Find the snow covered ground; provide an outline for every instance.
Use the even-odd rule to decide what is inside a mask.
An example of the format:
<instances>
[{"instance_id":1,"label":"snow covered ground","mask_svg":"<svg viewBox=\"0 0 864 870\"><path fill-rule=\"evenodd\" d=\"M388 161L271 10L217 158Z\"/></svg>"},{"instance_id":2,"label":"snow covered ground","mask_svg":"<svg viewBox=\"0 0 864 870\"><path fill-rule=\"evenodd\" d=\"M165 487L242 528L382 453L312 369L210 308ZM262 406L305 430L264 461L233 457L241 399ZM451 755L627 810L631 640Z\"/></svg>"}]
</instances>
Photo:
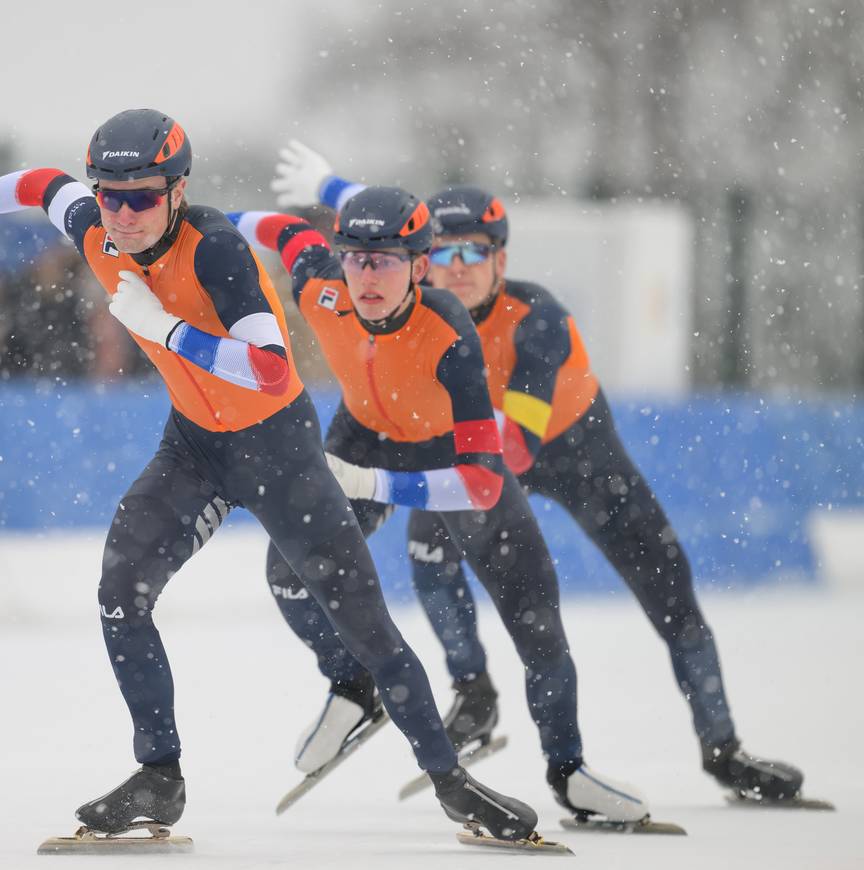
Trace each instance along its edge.
<instances>
[{"instance_id":1,"label":"snow covered ground","mask_svg":"<svg viewBox=\"0 0 864 870\"><path fill-rule=\"evenodd\" d=\"M195 855L156 858L36 857L35 848L45 836L72 833L76 805L113 787L133 769L129 720L104 654L95 603L102 535L0 536L0 663L3 694L0 763L0 867L18 870L50 864L191 868L424 868L515 866L532 861L570 862L581 868L737 869L864 868L864 795L860 746L864 732L862 594L796 587L707 596L703 602L719 641L733 713L747 748L796 762L807 772L806 793L837 801L836 814L727 808L717 787L700 771L687 709L674 684L665 652L624 588L613 597L570 599L564 607L580 676L581 721L589 760L599 770L632 780L651 796L656 819L678 821L690 831L687 838L565 833L558 826L560 814L545 785L538 743L523 702L519 664L491 610L481 612L481 627L491 653L492 673L502 695L503 731L511 736L508 750L474 768L481 778L534 804L546 835L570 844L576 858L544 858L466 849L429 794L399 804L395 792L416 771L408 747L395 729L389 728L285 816L274 817L275 802L298 778L291 765L295 736L318 709L326 689L309 655L285 628L264 586L264 535L248 527L222 531L169 585L156 613L174 668L190 804L176 832L194 837ZM449 700L442 657L417 607L397 609L396 620L427 666L443 706Z\"/></svg>"}]
</instances>

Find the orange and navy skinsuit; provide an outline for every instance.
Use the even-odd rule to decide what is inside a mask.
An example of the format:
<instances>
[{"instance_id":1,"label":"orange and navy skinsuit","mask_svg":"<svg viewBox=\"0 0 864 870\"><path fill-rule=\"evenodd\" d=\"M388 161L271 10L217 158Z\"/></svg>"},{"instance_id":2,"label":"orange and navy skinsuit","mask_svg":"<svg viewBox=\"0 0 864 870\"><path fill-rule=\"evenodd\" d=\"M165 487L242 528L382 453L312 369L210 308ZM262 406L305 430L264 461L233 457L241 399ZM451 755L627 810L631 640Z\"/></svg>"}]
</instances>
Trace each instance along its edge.
<instances>
[{"instance_id":1,"label":"orange and navy skinsuit","mask_svg":"<svg viewBox=\"0 0 864 870\"><path fill-rule=\"evenodd\" d=\"M485 382L482 350L468 312L449 292L414 286L412 303L398 321L382 331L360 320L351 303L340 265L322 236L298 218L260 211L229 215L250 243L278 251L293 280L293 290L299 309L317 335L324 354L342 389L342 402L328 440L328 450L337 431L343 434L333 449L343 460L376 469L376 502L440 511L490 508L497 503L502 487L501 441Z\"/></svg>"},{"instance_id":2,"label":"orange and navy skinsuit","mask_svg":"<svg viewBox=\"0 0 864 870\"><path fill-rule=\"evenodd\" d=\"M405 505L444 524L495 603L525 667L526 698L548 760L559 765L581 761L581 740L577 721L576 674L560 615L557 577L549 552L519 484L502 463L500 437L489 396L480 342L468 312L449 291L415 287L409 308L382 332L357 318L338 261L330 252L323 237L299 219L277 214L248 212L229 216L251 243L278 250L292 277L299 308L313 329L344 393L324 446L345 461L376 469L376 492L373 501L353 500L352 505L365 532L370 535L387 517L391 505ZM363 666L348 653L319 605L302 595L272 547L267 557L272 592L287 622L317 655L320 670L334 683L350 685L363 679Z\"/></svg>"},{"instance_id":3,"label":"orange and navy skinsuit","mask_svg":"<svg viewBox=\"0 0 864 870\"><path fill-rule=\"evenodd\" d=\"M502 428L505 463L515 473L519 475L531 467L541 447L557 438L583 416L593 403L599 388L598 380L591 370L588 356L573 318L548 291L536 284L508 280L491 301L472 312L481 341L487 370L490 395L499 420L503 415Z\"/></svg>"},{"instance_id":4,"label":"orange and navy skinsuit","mask_svg":"<svg viewBox=\"0 0 864 870\"><path fill-rule=\"evenodd\" d=\"M72 240L109 294L114 294L122 269L139 274L170 313L182 318L163 346L132 335L157 368L171 393L172 408L157 452L120 501L107 536L98 595L103 634L114 674L132 717L135 757L141 764L174 764L182 751L174 711L174 687L167 656L151 614L167 581L216 532L234 505L246 508L268 532L271 547L293 571L305 595L327 607L333 629L372 676L391 718L409 740L422 769L444 773L453 770L457 759L438 715L424 670L388 614L372 559L347 499L326 464L316 414L293 365L284 313L268 276L236 228L217 210L194 206L181 210L174 228L150 251L132 256L119 252L105 232L95 198L85 186L55 169L20 172L0 177L0 213L40 205L57 228ZM397 699L385 690L396 684L406 695ZM332 566L333 578L320 566Z\"/></svg>"},{"instance_id":5,"label":"orange and navy skinsuit","mask_svg":"<svg viewBox=\"0 0 864 870\"><path fill-rule=\"evenodd\" d=\"M507 280L494 297L471 312L483 345L492 400L502 424L505 461L527 493L541 495L562 505L628 584L669 651L677 681L691 708L694 726L706 757L736 740L715 643L696 598L688 559L650 485L630 458L617 433L606 399L593 372L573 318L547 290L533 283ZM444 524L433 515L413 510L408 529L413 582L424 607L446 651L450 675L457 681L486 670L486 654L477 634L472 594L461 567L462 556Z\"/></svg>"},{"instance_id":6,"label":"orange and navy skinsuit","mask_svg":"<svg viewBox=\"0 0 864 870\"><path fill-rule=\"evenodd\" d=\"M168 311L184 320L172 333L167 347L130 333L162 375L174 407L189 420L210 431L235 431L262 421L291 403L304 389L293 363L284 313L273 285L257 258L220 211L195 205L181 212L171 241L142 256L122 253L114 245L101 223L95 196L84 185L55 168L15 172L0 178L0 213L36 206L42 207L56 227L73 242L108 294L115 294L121 269L139 274Z\"/></svg>"}]
</instances>

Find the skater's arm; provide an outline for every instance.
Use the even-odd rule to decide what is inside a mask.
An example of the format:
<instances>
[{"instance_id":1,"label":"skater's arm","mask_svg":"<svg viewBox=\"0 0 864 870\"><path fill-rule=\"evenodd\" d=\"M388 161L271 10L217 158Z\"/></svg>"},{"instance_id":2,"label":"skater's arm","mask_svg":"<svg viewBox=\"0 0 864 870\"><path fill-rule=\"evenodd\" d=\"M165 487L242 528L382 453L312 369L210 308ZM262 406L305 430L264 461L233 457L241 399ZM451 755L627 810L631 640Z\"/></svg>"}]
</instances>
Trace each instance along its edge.
<instances>
[{"instance_id":1,"label":"skater's arm","mask_svg":"<svg viewBox=\"0 0 864 870\"><path fill-rule=\"evenodd\" d=\"M424 290L421 303L441 318L441 329L450 344L444 344L430 374L449 393L454 421L452 464L448 467L410 471L395 471L379 468L362 468L337 457L327 457L330 466L349 498L370 499L378 502L434 511L487 510L497 503L503 487L501 441L488 392L479 337L467 311L452 295L445 291Z\"/></svg>"},{"instance_id":2,"label":"skater's arm","mask_svg":"<svg viewBox=\"0 0 864 870\"><path fill-rule=\"evenodd\" d=\"M196 278L209 295L220 320L230 337L214 336L184 322L171 332L167 344L170 349L216 376L245 388L278 396L286 392L291 375L284 341L277 318L261 287L259 265L238 232L220 220L217 225L206 230L196 247L194 261Z\"/></svg>"},{"instance_id":3,"label":"skater's arm","mask_svg":"<svg viewBox=\"0 0 864 870\"><path fill-rule=\"evenodd\" d=\"M53 225L74 243L80 254L84 255L84 238L88 230L100 222L100 212L94 195L85 185L57 169L42 168L15 172L0 176L0 213L10 213L30 207L40 207L45 211Z\"/></svg>"},{"instance_id":4,"label":"skater's arm","mask_svg":"<svg viewBox=\"0 0 864 870\"><path fill-rule=\"evenodd\" d=\"M306 221L294 216L273 212L249 212L229 213L228 217L253 248L277 251L284 266L291 276L293 295L299 307L301 296L309 281L316 278L337 281L342 281L341 264L331 251L326 239Z\"/></svg>"},{"instance_id":5,"label":"skater's arm","mask_svg":"<svg viewBox=\"0 0 864 870\"><path fill-rule=\"evenodd\" d=\"M250 341L211 334L195 327L168 311L143 278L135 272L124 270L119 273L120 281L109 303L109 310L125 327L141 338L159 344L219 378L248 389L278 395L286 392L290 375L281 334L274 336L268 326L254 315L240 322L234 330L237 335L250 335ZM266 347L258 347L255 342L266 343Z\"/></svg>"},{"instance_id":6,"label":"skater's arm","mask_svg":"<svg viewBox=\"0 0 864 870\"><path fill-rule=\"evenodd\" d=\"M327 206L338 212L351 197L365 188L363 184L355 183L334 174L326 158L297 140L292 140L287 147L280 149L280 161L276 167L276 176L271 183L271 188L277 195L277 203L280 208L302 207L319 203Z\"/></svg>"},{"instance_id":7,"label":"skater's arm","mask_svg":"<svg viewBox=\"0 0 864 870\"><path fill-rule=\"evenodd\" d=\"M538 300L519 324L514 335L516 358L512 374L503 398L504 422L502 432L505 463L516 475L531 467L541 446L552 415L552 402L559 371L570 356L572 347L567 315L554 300Z\"/></svg>"},{"instance_id":8,"label":"skater's arm","mask_svg":"<svg viewBox=\"0 0 864 870\"><path fill-rule=\"evenodd\" d=\"M432 375L449 394L454 422L454 459L451 467L414 472L384 472L380 500L407 506L440 511L489 509L497 503L503 486L501 441L488 392L481 343L466 309L447 291L424 290L421 303L440 318L442 331L452 338L437 360Z\"/></svg>"}]
</instances>

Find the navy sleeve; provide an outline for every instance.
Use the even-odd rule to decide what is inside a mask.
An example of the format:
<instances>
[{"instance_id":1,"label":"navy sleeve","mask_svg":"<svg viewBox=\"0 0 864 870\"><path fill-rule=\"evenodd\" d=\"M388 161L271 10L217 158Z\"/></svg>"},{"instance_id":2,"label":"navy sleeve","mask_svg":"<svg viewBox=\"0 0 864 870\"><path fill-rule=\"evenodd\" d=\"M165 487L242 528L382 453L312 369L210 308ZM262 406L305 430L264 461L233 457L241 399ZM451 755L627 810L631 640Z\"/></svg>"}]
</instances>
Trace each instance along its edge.
<instances>
[{"instance_id":1,"label":"navy sleeve","mask_svg":"<svg viewBox=\"0 0 864 870\"><path fill-rule=\"evenodd\" d=\"M206 233L198 243L194 258L194 266L196 277L209 294L223 326L231 333L240 322L251 315L262 314L273 314L273 310L260 285L258 265L245 240L233 227L226 226ZM272 343L259 346L286 358L285 348Z\"/></svg>"}]
</instances>

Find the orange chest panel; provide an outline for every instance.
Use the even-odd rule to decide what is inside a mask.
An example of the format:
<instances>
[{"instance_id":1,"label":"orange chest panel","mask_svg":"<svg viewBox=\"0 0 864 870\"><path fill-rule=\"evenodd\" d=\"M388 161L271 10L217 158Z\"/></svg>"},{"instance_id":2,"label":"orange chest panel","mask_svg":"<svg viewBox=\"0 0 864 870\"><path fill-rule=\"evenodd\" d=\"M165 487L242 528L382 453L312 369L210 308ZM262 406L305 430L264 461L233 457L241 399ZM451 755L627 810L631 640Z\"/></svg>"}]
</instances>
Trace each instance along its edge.
<instances>
[{"instance_id":1,"label":"orange chest panel","mask_svg":"<svg viewBox=\"0 0 864 870\"><path fill-rule=\"evenodd\" d=\"M493 406L497 410L503 410L504 396L510 383L517 359L515 337L518 326L531 310L528 304L502 292L488 317L478 327L486 365L489 390ZM556 373L553 397L551 403L552 413L544 439L545 443L555 438L577 421L589 408L599 388L599 382L591 370L588 355L573 318L568 316L567 321L570 343L570 355Z\"/></svg>"},{"instance_id":2,"label":"orange chest panel","mask_svg":"<svg viewBox=\"0 0 864 870\"><path fill-rule=\"evenodd\" d=\"M503 407L504 394L508 387L516 362L515 333L520 323L530 311L530 307L524 302L501 293L488 317L478 326L487 372L488 387L493 407L499 410Z\"/></svg>"},{"instance_id":3,"label":"orange chest panel","mask_svg":"<svg viewBox=\"0 0 864 870\"><path fill-rule=\"evenodd\" d=\"M418 299L409 320L396 332L373 336L360 324L351 305L346 285L342 282L313 279L306 284L301 299L301 311L314 331L329 365L341 388L345 405L353 417L364 426L395 441L421 442L453 431L452 406L449 393L437 379L436 370L442 356L458 336L456 332L434 312L422 305L422 297Z\"/></svg>"},{"instance_id":4,"label":"orange chest panel","mask_svg":"<svg viewBox=\"0 0 864 870\"><path fill-rule=\"evenodd\" d=\"M276 317L285 345L291 376L287 393L279 396L268 395L233 384L191 363L159 344L130 333L164 378L173 405L185 416L204 428L214 431L235 431L263 420L287 405L302 391L303 386L294 366L285 316L277 294L261 264L256 258L260 286ZM176 241L165 255L148 268L148 274L127 254L118 252L111 243L103 227L92 227L85 236L84 249L87 262L108 294L113 295L120 280L119 271L131 271L143 278L169 313L176 315L202 331L222 338L229 335L217 313L210 296L196 277L194 259L201 234L188 223L184 223Z\"/></svg>"}]
</instances>

